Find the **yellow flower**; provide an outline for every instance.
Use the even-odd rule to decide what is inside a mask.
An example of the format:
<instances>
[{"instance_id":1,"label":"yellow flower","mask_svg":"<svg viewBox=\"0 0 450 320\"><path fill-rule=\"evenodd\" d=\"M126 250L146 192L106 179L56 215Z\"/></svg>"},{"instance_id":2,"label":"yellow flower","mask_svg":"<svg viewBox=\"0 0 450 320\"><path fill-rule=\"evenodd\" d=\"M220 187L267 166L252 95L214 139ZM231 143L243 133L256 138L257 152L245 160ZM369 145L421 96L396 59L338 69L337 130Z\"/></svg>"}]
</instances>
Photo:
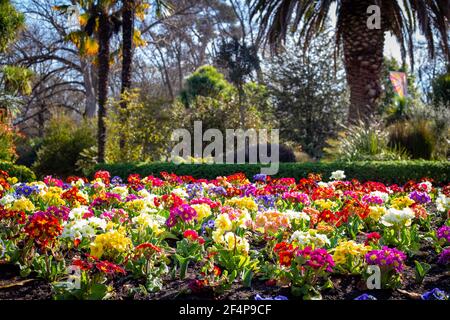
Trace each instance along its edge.
<instances>
[{"instance_id":1,"label":"yellow flower","mask_svg":"<svg viewBox=\"0 0 450 320\"><path fill-rule=\"evenodd\" d=\"M18 211L24 211L31 212L36 209L32 202L28 199L24 197L21 197L21 198L15 201L14 202L11 208L11 210Z\"/></svg>"},{"instance_id":2,"label":"yellow flower","mask_svg":"<svg viewBox=\"0 0 450 320\"><path fill-rule=\"evenodd\" d=\"M144 200L142 199L136 199L131 201L130 201L125 204L125 208L130 211L135 212L140 212L145 209L146 205Z\"/></svg>"},{"instance_id":3,"label":"yellow flower","mask_svg":"<svg viewBox=\"0 0 450 320\"><path fill-rule=\"evenodd\" d=\"M228 231L230 231L232 228L232 223L227 214L220 214L215 221L215 225L216 229L222 230L223 232Z\"/></svg>"},{"instance_id":4,"label":"yellow flower","mask_svg":"<svg viewBox=\"0 0 450 320\"><path fill-rule=\"evenodd\" d=\"M16 184L18 181L19 180L15 177L11 177L7 179L8 183L12 185Z\"/></svg>"},{"instance_id":5,"label":"yellow flower","mask_svg":"<svg viewBox=\"0 0 450 320\"><path fill-rule=\"evenodd\" d=\"M321 211L326 210L331 210L333 206L335 203L332 201L323 199L319 199L314 202L314 203Z\"/></svg>"},{"instance_id":6,"label":"yellow flower","mask_svg":"<svg viewBox=\"0 0 450 320\"><path fill-rule=\"evenodd\" d=\"M361 261L364 259L364 255L370 250L370 247L363 244L359 244L352 240L348 241L341 241L338 246L334 250L333 259L337 265L346 264L349 258L353 258L353 260L358 259Z\"/></svg>"},{"instance_id":7,"label":"yellow flower","mask_svg":"<svg viewBox=\"0 0 450 320\"><path fill-rule=\"evenodd\" d=\"M248 197L244 197L240 198L235 198L227 200L224 205L227 206L238 207L236 208L246 209L250 211L257 211L258 207L256 203L252 198Z\"/></svg>"},{"instance_id":8,"label":"yellow flower","mask_svg":"<svg viewBox=\"0 0 450 320\"><path fill-rule=\"evenodd\" d=\"M406 196L402 196L391 200L391 207L395 208L400 210L410 206L415 203L414 200L413 200Z\"/></svg>"},{"instance_id":9,"label":"yellow flower","mask_svg":"<svg viewBox=\"0 0 450 320\"><path fill-rule=\"evenodd\" d=\"M131 248L132 244L130 239L124 235L123 230L113 230L106 233L98 235L92 243L91 242L90 249L91 255L100 258L105 255L107 258L116 259L118 255L124 253Z\"/></svg>"},{"instance_id":10,"label":"yellow flower","mask_svg":"<svg viewBox=\"0 0 450 320\"><path fill-rule=\"evenodd\" d=\"M200 221L207 217L211 215L211 209L209 205L205 204L196 204L192 205L192 207L197 213L198 217L198 221Z\"/></svg>"},{"instance_id":11,"label":"yellow flower","mask_svg":"<svg viewBox=\"0 0 450 320\"><path fill-rule=\"evenodd\" d=\"M65 202L60 196L63 191L61 188L57 187L49 187L46 192L41 194L41 198L46 204L50 206L51 205L58 206L65 205Z\"/></svg>"},{"instance_id":12,"label":"yellow flower","mask_svg":"<svg viewBox=\"0 0 450 320\"><path fill-rule=\"evenodd\" d=\"M214 230L212 234L212 238L214 242L220 244L224 242L224 238L223 236L224 232L220 229L216 230Z\"/></svg>"},{"instance_id":13,"label":"yellow flower","mask_svg":"<svg viewBox=\"0 0 450 320\"><path fill-rule=\"evenodd\" d=\"M370 206L370 210L369 217L374 220L377 221L386 213L386 208L384 207L374 206Z\"/></svg>"}]
</instances>

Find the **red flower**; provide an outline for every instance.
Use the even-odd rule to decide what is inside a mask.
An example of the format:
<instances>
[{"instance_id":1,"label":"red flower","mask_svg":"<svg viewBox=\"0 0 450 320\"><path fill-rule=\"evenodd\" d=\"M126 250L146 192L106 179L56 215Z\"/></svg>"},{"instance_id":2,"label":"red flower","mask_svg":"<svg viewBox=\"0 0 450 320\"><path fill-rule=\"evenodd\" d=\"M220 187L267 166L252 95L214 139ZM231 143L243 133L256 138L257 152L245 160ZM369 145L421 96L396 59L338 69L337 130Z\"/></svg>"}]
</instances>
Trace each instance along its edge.
<instances>
[{"instance_id":1,"label":"red flower","mask_svg":"<svg viewBox=\"0 0 450 320\"><path fill-rule=\"evenodd\" d=\"M293 251L289 250L290 251L280 251L279 254L279 261L280 265L289 267L291 264L293 256Z\"/></svg>"},{"instance_id":2,"label":"red flower","mask_svg":"<svg viewBox=\"0 0 450 320\"><path fill-rule=\"evenodd\" d=\"M112 275L113 274L118 273L125 274L126 272L123 268L113 263L106 261L99 261L95 263L95 267L101 272Z\"/></svg>"},{"instance_id":3,"label":"red flower","mask_svg":"<svg viewBox=\"0 0 450 320\"><path fill-rule=\"evenodd\" d=\"M219 276L220 276L222 272L219 266L215 265L214 264L214 268L213 271L214 275L218 277Z\"/></svg>"},{"instance_id":4,"label":"red flower","mask_svg":"<svg viewBox=\"0 0 450 320\"><path fill-rule=\"evenodd\" d=\"M94 179L98 179L99 178L107 185L111 184L110 183L110 173L107 171L97 171L94 176Z\"/></svg>"},{"instance_id":5,"label":"red flower","mask_svg":"<svg viewBox=\"0 0 450 320\"><path fill-rule=\"evenodd\" d=\"M38 211L30 217L28 222L24 229L26 234L38 244L42 248L46 247L54 242L58 236L62 234L63 227L61 225L58 218L47 212Z\"/></svg>"},{"instance_id":6,"label":"red flower","mask_svg":"<svg viewBox=\"0 0 450 320\"><path fill-rule=\"evenodd\" d=\"M333 222L337 220L337 217L334 212L333 212L329 210L324 210L320 213L319 218L319 222L322 221L326 222L328 223Z\"/></svg>"},{"instance_id":7,"label":"red flower","mask_svg":"<svg viewBox=\"0 0 450 320\"><path fill-rule=\"evenodd\" d=\"M367 246L371 244L372 243L377 244L381 236L378 232L373 232L368 234L367 233L366 238L365 245Z\"/></svg>"},{"instance_id":8,"label":"red flower","mask_svg":"<svg viewBox=\"0 0 450 320\"><path fill-rule=\"evenodd\" d=\"M161 248L151 243L144 243L139 245L134 249L139 250L143 250L150 249L156 252L161 252Z\"/></svg>"},{"instance_id":9,"label":"red flower","mask_svg":"<svg viewBox=\"0 0 450 320\"><path fill-rule=\"evenodd\" d=\"M189 229L185 231L184 230L183 237L194 241L198 239L199 236L198 233L194 230Z\"/></svg>"}]
</instances>

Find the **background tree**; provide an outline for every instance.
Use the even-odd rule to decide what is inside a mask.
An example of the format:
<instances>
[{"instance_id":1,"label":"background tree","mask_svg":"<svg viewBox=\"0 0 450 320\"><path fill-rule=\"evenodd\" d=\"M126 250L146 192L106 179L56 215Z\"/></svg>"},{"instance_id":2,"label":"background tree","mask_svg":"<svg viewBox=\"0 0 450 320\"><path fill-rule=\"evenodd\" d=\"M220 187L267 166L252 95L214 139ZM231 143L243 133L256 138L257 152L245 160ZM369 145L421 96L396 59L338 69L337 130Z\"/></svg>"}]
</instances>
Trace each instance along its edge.
<instances>
[{"instance_id":1,"label":"background tree","mask_svg":"<svg viewBox=\"0 0 450 320\"><path fill-rule=\"evenodd\" d=\"M385 0L376 2L380 10L380 27L368 28L368 8L375 3L371 0L353 1L349 0L324 1L276 0L252 0L252 16L258 16L261 27L261 34L272 45L276 47L283 43L289 30L299 30L305 48L309 43L311 38L322 31L332 4L336 2L337 8L336 37L337 49L341 43L343 48L347 81L350 88L350 100L349 121L356 122L359 118L367 122L377 109L377 103L381 93L381 80L385 32L389 31L393 33L400 42L403 56L406 56L406 47L408 47L411 60L413 61L412 37L417 25L426 38L430 54L433 58L435 52L434 39L437 32L440 36L440 44L443 48L448 60L450 60L450 53L447 36L448 24L450 17L450 0L414 1L404 1L402 6L399 1Z\"/></svg>"},{"instance_id":2,"label":"background tree","mask_svg":"<svg viewBox=\"0 0 450 320\"><path fill-rule=\"evenodd\" d=\"M332 137L336 134L339 124L345 120L348 104L342 63L337 61L337 73L330 61L334 53L332 47L333 39L329 32L321 35L313 40L307 51L299 51L294 44L290 43L286 48L285 52L274 59L273 63L269 64L269 69L264 78L268 84L269 92L273 97L275 106L275 114L279 124L282 142L293 142L301 145L302 150L313 158L320 158L327 138Z\"/></svg>"},{"instance_id":3,"label":"background tree","mask_svg":"<svg viewBox=\"0 0 450 320\"><path fill-rule=\"evenodd\" d=\"M222 41L217 54L216 59L216 64L226 71L229 81L234 84L238 91L238 98L241 127L244 127L245 123L244 96L244 85L248 77L255 71L260 69L260 63L256 46L248 46L245 42L241 44L238 38L234 37L229 41Z\"/></svg>"}]
</instances>

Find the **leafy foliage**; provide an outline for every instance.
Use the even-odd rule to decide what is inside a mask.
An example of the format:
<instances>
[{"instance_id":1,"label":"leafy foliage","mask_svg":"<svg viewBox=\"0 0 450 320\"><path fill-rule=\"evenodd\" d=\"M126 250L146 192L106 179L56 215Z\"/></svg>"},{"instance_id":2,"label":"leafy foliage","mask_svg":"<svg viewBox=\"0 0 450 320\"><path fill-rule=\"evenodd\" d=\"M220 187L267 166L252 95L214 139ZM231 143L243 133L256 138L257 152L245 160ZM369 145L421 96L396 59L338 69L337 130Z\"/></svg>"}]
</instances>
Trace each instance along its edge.
<instances>
[{"instance_id":1,"label":"leafy foliage","mask_svg":"<svg viewBox=\"0 0 450 320\"><path fill-rule=\"evenodd\" d=\"M10 0L0 0L0 52L5 52L9 44L16 39L17 31L21 29L25 22L25 18L23 14L17 11L12 4Z\"/></svg>"},{"instance_id":2,"label":"leafy foliage","mask_svg":"<svg viewBox=\"0 0 450 320\"><path fill-rule=\"evenodd\" d=\"M281 139L285 141L292 141L300 144L303 150L314 158L320 158L323 154L322 150L325 145L325 140L335 134L339 123L345 119L348 103L346 94L345 81L341 63L337 64L338 73L333 67L333 59L332 40L329 34L324 34L315 40L307 52L303 52L289 46L287 51L275 59L270 66L267 79L270 94L274 97L275 113L279 120Z\"/></svg>"},{"instance_id":3,"label":"leafy foliage","mask_svg":"<svg viewBox=\"0 0 450 320\"><path fill-rule=\"evenodd\" d=\"M180 93L181 101L188 107L198 96L215 98L219 98L219 96L227 93L232 90L232 85L226 81L225 76L212 66L205 65L199 68L190 76L186 80L184 90Z\"/></svg>"},{"instance_id":4,"label":"leafy foliage","mask_svg":"<svg viewBox=\"0 0 450 320\"><path fill-rule=\"evenodd\" d=\"M407 159L408 157L407 153L402 149L395 146L389 147L389 134L378 124L367 125L361 122L357 125L346 127L345 130L339 133L337 138L327 140L328 147L324 148L325 156L328 159L350 161L378 160L396 160Z\"/></svg>"},{"instance_id":5,"label":"leafy foliage","mask_svg":"<svg viewBox=\"0 0 450 320\"><path fill-rule=\"evenodd\" d=\"M138 89L123 93L120 100L114 101L110 110L107 122L108 137L107 144L107 162L153 161L157 161L166 157L169 150L171 129L177 127L177 118L181 116L184 106L174 106L170 108L164 101L155 101L141 100ZM127 101L127 109L121 107L123 101ZM124 147L120 149L120 139L124 139Z\"/></svg>"},{"instance_id":6,"label":"leafy foliage","mask_svg":"<svg viewBox=\"0 0 450 320\"><path fill-rule=\"evenodd\" d=\"M68 176L80 171L77 168L76 163L79 158L81 152L87 148L95 145L95 135L93 126L88 122L83 122L78 124L66 116L59 116L51 120L48 124L45 137L44 137L40 148L37 152L37 159L33 167L39 175L48 175Z\"/></svg>"}]
</instances>

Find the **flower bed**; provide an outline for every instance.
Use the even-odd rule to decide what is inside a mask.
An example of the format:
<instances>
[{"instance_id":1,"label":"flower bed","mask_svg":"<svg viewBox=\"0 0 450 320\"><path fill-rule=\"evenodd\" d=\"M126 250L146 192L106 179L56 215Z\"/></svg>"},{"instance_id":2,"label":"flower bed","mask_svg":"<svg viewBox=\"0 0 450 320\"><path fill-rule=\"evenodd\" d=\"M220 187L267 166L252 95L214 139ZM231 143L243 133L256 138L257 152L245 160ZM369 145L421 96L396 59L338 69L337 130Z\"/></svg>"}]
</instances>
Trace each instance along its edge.
<instances>
[{"instance_id":1,"label":"flower bed","mask_svg":"<svg viewBox=\"0 0 450 320\"><path fill-rule=\"evenodd\" d=\"M323 182L321 176L312 174L299 180L291 178L273 178L258 174L250 180L240 173L212 180L200 179L161 172L161 177L130 175L125 182L105 171L97 171L93 181L78 177L70 177L65 181L50 177L34 182L20 183L5 172L0 172L0 298L113 299L169 299L191 297L233 299L368 299L376 297L383 299L446 299L449 291L450 237L450 186L435 187L431 181L409 182L402 186L374 182L346 181L344 171L333 172L329 182Z\"/></svg>"}]
</instances>

